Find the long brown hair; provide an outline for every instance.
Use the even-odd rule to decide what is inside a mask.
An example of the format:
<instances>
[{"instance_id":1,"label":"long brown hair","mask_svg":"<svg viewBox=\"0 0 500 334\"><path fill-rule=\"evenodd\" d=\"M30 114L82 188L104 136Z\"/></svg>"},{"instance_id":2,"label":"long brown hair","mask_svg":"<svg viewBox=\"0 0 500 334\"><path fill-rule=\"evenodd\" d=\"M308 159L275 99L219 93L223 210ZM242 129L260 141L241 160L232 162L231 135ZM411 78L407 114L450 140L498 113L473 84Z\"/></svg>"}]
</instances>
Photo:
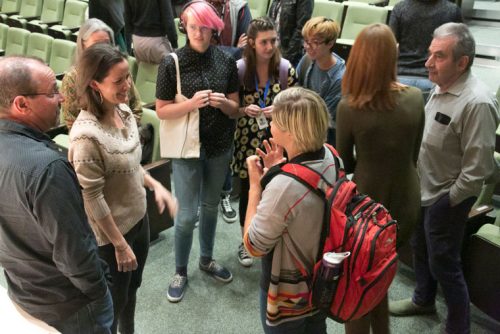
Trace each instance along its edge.
<instances>
[{"instance_id":1,"label":"long brown hair","mask_svg":"<svg viewBox=\"0 0 500 334\"><path fill-rule=\"evenodd\" d=\"M271 19L267 17L260 17L251 21L247 30L248 42L243 52L243 58L246 63L246 70L243 78L245 86L252 87L256 73L256 53L250 42L251 39L255 43L258 33L273 30L275 30L275 26ZM276 48L273 56L270 60L268 70L269 76L272 82L276 82L279 77L279 65L281 58L281 54L278 47Z\"/></svg>"},{"instance_id":2,"label":"long brown hair","mask_svg":"<svg viewBox=\"0 0 500 334\"><path fill-rule=\"evenodd\" d=\"M384 24L373 24L363 29L357 37L351 50L346 69L342 82L342 93L351 108L373 110L389 110L394 108L396 103L394 96L391 92L399 87L396 82L397 78L397 60L398 54L396 40L390 28Z\"/></svg>"},{"instance_id":3,"label":"long brown hair","mask_svg":"<svg viewBox=\"0 0 500 334\"><path fill-rule=\"evenodd\" d=\"M126 55L120 52L116 47L103 43L97 43L84 50L77 64L77 93L80 98L80 102L83 108L95 115L97 119L101 119L105 112L102 103L102 95L90 86L93 80L101 83L108 75L112 67L117 64L127 60Z\"/></svg>"}]
</instances>

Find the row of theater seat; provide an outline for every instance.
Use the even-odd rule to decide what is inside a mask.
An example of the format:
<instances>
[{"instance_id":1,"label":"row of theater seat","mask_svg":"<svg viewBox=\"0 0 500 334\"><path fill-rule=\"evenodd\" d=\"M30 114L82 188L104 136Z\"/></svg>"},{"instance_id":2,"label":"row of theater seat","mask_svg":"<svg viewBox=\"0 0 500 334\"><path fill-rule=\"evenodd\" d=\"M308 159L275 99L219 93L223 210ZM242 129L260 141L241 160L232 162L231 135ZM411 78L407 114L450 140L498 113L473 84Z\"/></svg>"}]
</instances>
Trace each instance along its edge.
<instances>
[{"instance_id":1,"label":"row of theater seat","mask_svg":"<svg viewBox=\"0 0 500 334\"><path fill-rule=\"evenodd\" d=\"M34 32L49 34L56 38L77 40L75 33L86 19L88 3L84 1L72 0L3 0L0 15L0 22L4 23L12 27L24 28Z\"/></svg>"},{"instance_id":2,"label":"row of theater seat","mask_svg":"<svg viewBox=\"0 0 500 334\"><path fill-rule=\"evenodd\" d=\"M8 26L0 22L0 44L1 54L6 56L13 55L26 55L40 58L52 68L58 77L61 77L70 67L73 61L74 55L76 48L76 43L71 41L56 39L48 35L37 33L32 33L27 30Z\"/></svg>"}]
</instances>

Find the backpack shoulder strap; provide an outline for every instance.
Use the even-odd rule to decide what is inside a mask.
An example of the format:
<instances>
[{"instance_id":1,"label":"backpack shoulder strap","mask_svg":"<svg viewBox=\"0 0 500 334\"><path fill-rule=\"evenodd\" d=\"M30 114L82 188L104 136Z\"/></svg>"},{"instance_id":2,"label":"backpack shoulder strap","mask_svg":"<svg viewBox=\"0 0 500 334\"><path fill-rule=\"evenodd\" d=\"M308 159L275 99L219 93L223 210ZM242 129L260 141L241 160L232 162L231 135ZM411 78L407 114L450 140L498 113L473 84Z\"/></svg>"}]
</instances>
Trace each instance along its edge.
<instances>
[{"instance_id":1,"label":"backpack shoulder strap","mask_svg":"<svg viewBox=\"0 0 500 334\"><path fill-rule=\"evenodd\" d=\"M307 54L305 54L300 63L300 68L298 68L296 72L298 73L298 80L300 85L303 86L305 85L305 80L307 72L312 62L312 61Z\"/></svg>"},{"instance_id":2,"label":"backpack shoulder strap","mask_svg":"<svg viewBox=\"0 0 500 334\"><path fill-rule=\"evenodd\" d=\"M283 58L281 58L279 66L279 78L281 89L284 90L288 88L288 75L290 63L289 61Z\"/></svg>"},{"instance_id":3,"label":"backpack shoulder strap","mask_svg":"<svg viewBox=\"0 0 500 334\"><path fill-rule=\"evenodd\" d=\"M238 75L240 86L244 86L244 75L246 71L246 64L244 60L245 59L239 59L237 62Z\"/></svg>"}]
</instances>

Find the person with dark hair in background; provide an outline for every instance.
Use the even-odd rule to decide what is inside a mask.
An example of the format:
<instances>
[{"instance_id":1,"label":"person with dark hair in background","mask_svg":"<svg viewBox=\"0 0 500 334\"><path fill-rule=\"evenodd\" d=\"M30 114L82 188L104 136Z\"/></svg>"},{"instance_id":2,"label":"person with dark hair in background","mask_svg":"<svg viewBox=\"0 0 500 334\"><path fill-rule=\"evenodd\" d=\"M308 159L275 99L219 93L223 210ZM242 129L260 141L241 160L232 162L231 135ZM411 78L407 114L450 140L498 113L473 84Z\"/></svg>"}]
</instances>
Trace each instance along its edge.
<instances>
[{"instance_id":1,"label":"person with dark hair in background","mask_svg":"<svg viewBox=\"0 0 500 334\"><path fill-rule=\"evenodd\" d=\"M284 58L289 60L295 68L303 55L302 35L301 33L304 25L311 17L314 4L314 0L272 0L271 4L269 8L268 15L275 23L278 34L278 44Z\"/></svg>"},{"instance_id":2,"label":"person with dark hair in background","mask_svg":"<svg viewBox=\"0 0 500 334\"><path fill-rule=\"evenodd\" d=\"M414 86L421 89L426 101L434 83L428 80L428 71L425 66L428 52L428 48L431 42L434 29L447 22L462 22L463 20L460 7L448 0L403 0L395 5L390 15L389 24L397 40L399 49L398 70L398 80L402 83L407 85Z\"/></svg>"},{"instance_id":3,"label":"person with dark hair in background","mask_svg":"<svg viewBox=\"0 0 500 334\"><path fill-rule=\"evenodd\" d=\"M125 27L128 39L131 38L134 48L134 55L137 60L152 63L159 64L163 58L178 47L177 40L177 35L172 6L170 0L125 0Z\"/></svg>"},{"instance_id":4,"label":"person with dark hair in background","mask_svg":"<svg viewBox=\"0 0 500 334\"><path fill-rule=\"evenodd\" d=\"M160 119L174 119L187 114L195 109L199 109L199 135L201 146L199 158L183 159L185 158L172 159L173 179L180 209L175 221L175 273L168 288L167 297L170 302L179 302L183 297L188 280L187 269L193 239L193 230L198 219L198 208L200 208L199 221L199 232L200 254L199 267L203 272L224 283L231 283L233 276L229 270L216 262L213 258L213 253L220 195L229 164L232 156L235 125L233 118L237 116L239 103L238 96L238 75L235 61L231 56L212 44L212 37L223 30L224 24L213 7L205 1L193 1L185 6L181 16L181 29L187 33L187 45L176 52L180 69L180 85L186 100L176 102L175 97L177 93L177 73L174 57L165 57L159 67L156 94L156 111Z\"/></svg>"},{"instance_id":5,"label":"person with dark hair in background","mask_svg":"<svg viewBox=\"0 0 500 334\"><path fill-rule=\"evenodd\" d=\"M75 172L66 158L59 153L56 146L44 132L55 126L59 117L59 105L64 99L58 90L54 72L40 60L22 57L8 57L0 59L0 113L0 149L2 156L0 163L0 263L4 270L10 298L27 313L47 323L63 333L109 333L113 318L113 307L105 275L108 269L106 263L98 257L96 240L85 215L81 190Z\"/></svg>"},{"instance_id":6,"label":"person with dark hair in background","mask_svg":"<svg viewBox=\"0 0 500 334\"><path fill-rule=\"evenodd\" d=\"M89 18L97 18L104 22L113 30L114 34L115 42L122 52L128 52L127 42L125 32L124 5L124 0L89 0Z\"/></svg>"},{"instance_id":7,"label":"person with dark hair in background","mask_svg":"<svg viewBox=\"0 0 500 334\"><path fill-rule=\"evenodd\" d=\"M423 221L418 224L411 241L413 250L416 285L412 298L391 302L389 308L391 315L404 316L436 313L435 300L439 282L448 311L444 332L451 334L463 334L470 333L470 303L467 285L465 281L462 267L461 254L466 224L469 212L481 190L484 181L495 174L497 168L494 160L495 142L495 134L500 118L497 102L487 87L470 72L475 54L475 41L467 26L462 23L446 23L434 31L426 66L429 72L429 79L436 84L426 105L426 121L418 163Z\"/></svg>"},{"instance_id":8,"label":"person with dark hair in background","mask_svg":"<svg viewBox=\"0 0 500 334\"><path fill-rule=\"evenodd\" d=\"M134 322L137 292L142 282L142 276L149 249L149 223L146 208L146 194L144 186L152 190L160 213L167 209L171 215L175 215L176 209L175 200L165 188L140 166L141 154L138 129L132 113L126 104L131 83L127 57L116 48L106 43L98 43L85 49L78 62L77 92L82 98L82 109L74 123L70 136L70 142L68 156L75 169L82 189L86 211L99 246L99 256L108 263L112 278L111 291L114 308L114 319L111 332L116 334L118 330L123 334L134 333Z\"/></svg>"},{"instance_id":9,"label":"person with dark hair in background","mask_svg":"<svg viewBox=\"0 0 500 334\"><path fill-rule=\"evenodd\" d=\"M270 138L270 131L268 123L272 120L273 101L277 94L290 86L294 86L297 81L294 67L286 60L281 58L281 54L276 44L277 38L277 33L271 18L263 17L252 20L248 30L248 44L244 51L242 59L237 62L240 74L240 117L237 122L235 134L235 152L232 164L233 171L240 179L239 217L242 236L248 202L249 181L246 160L249 156L256 155L256 148L262 148L263 140ZM238 249L238 261L244 266L251 266L253 261L241 242Z\"/></svg>"},{"instance_id":10,"label":"person with dark hair in background","mask_svg":"<svg viewBox=\"0 0 500 334\"><path fill-rule=\"evenodd\" d=\"M343 97L338 106L337 115L337 149L344 162L346 173L353 173L353 179L357 184L359 191L368 195L374 200L383 204L398 223L397 248L408 241L420 217L420 197L419 182L416 167L424 123L424 106L422 94L419 89L398 83L396 74L397 54L397 43L391 30L386 24L373 24L363 29L358 35L353 45L342 82L342 93ZM386 296L369 314L360 319L347 322L345 326L347 334L370 334L370 327L374 333L389 333L388 301Z\"/></svg>"},{"instance_id":11,"label":"person with dark hair in background","mask_svg":"<svg viewBox=\"0 0 500 334\"><path fill-rule=\"evenodd\" d=\"M216 44L221 46L223 50L227 50L236 60L240 59L243 50L247 44L247 38L246 33L251 20L252 20L250 9L246 0L206 0L214 6L224 24L224 29L218 34Z\"/></svg>"}]
</instances>

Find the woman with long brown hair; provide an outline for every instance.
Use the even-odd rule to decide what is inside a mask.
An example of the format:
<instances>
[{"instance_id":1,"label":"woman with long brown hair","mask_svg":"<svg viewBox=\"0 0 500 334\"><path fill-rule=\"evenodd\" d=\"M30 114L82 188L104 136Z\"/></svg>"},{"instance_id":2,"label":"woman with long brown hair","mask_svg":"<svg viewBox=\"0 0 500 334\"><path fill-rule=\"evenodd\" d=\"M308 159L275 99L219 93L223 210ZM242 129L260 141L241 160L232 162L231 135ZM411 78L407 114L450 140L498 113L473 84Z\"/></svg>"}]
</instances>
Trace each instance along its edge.
<instances>
[{"instance_id":1,"label":"woman with long brown hair","mask_svg":"<svg viewBox=\"0 0 500 334\"><path fill-rule=\"evenodd\" d=\"M246 158L256 154L256 149L262 146L262 141L269 137L269 122L272 117L273 108L272 104L275 96L284 89L295 84L297 80L295 70L287 60L283 59L277 45L277 33L273 22L267 17L251 20L247 33L248 43L243 53L243 58L237 62L240 79L240 115L244 115L238 119L235 135L235 152L232 167L234 172L241 179L241 194L239 204L239 218L242 232L247 209L249 182ZM238 260L244 266L251 266L253 261L241 243L238 250Z\"/></svg>"},{"instance_id":2,"label":"woman with long brown hair","mask_svg":"<svg viewBox=\"0 0 500 334\"><path fill-rule=\"evenodd\" d=\"M424 125L424 107L422 94L419 89L399 84L396 75L398 51L395 38L389 27L383 24L374 24L363 29L354 42L347 65L342 84L343 97L339 104L337 112L337 149L344 162L347 173L354 173L354 178L360 192L365 193L386 206L398 223L398 247L407 242L419 217L420 211L420 190L416 166ZM389 325L387 297L374 310L363 318L346 324L346 333L369 333L371 325L373 333L389 333Z\"/></svg>"}]
</instances>

